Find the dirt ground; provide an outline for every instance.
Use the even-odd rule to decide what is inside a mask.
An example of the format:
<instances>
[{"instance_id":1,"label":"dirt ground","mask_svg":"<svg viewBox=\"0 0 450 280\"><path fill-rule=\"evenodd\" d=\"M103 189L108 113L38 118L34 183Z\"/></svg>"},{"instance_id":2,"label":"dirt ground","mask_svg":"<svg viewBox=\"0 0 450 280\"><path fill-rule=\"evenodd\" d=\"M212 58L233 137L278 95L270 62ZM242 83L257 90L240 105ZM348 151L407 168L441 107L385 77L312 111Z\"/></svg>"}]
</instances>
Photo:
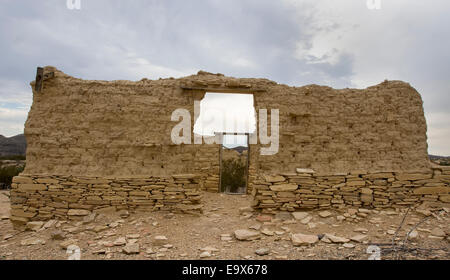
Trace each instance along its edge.
<instances>
[{"instance_id":1,"label":"dirt ground","mask_svg":"<svg viewBox=\"0 0 450 280\"><path fill-rule=\"evenodd\" d=\"M407 208L377 210L355 209L309 211L306 219L296 220L288 213L269 215L249 211L251 197L244 195L232 195L205 193L203 197L204 213L199 216L169 213L165 212L132 213L127 217L120 217L117 213L99 214L94 221L52 221L39 229L23 231L14 229L8 219L9 205L9 192L0 190L0 259L67 259L75 254L64 249L69 245L76 245L80 250L80 259L287 259L367 259L378 252L381 259L450 259L450 228L448 208L421 211L411 210L405 215ZM296 233L316 235L322 240L307 246L293 246L290 235ZM235 238L234 230L244 229L259 232L258 239L250 241L240 241ZM415 225L416 228L404 247L398 246L405 240L405 236ZM164 245L155 243L155 236L162 236L168 238ZM139 244L138 248L131 246L134 250L124 252L128 244ZM330 241L329 235L337 237L341 240ZM398 250L393 252L393 236ZM404 217L404 223L396 235L396 232ZM379 244L371 252L370 244Z\"/></svg>"}]
</instances>

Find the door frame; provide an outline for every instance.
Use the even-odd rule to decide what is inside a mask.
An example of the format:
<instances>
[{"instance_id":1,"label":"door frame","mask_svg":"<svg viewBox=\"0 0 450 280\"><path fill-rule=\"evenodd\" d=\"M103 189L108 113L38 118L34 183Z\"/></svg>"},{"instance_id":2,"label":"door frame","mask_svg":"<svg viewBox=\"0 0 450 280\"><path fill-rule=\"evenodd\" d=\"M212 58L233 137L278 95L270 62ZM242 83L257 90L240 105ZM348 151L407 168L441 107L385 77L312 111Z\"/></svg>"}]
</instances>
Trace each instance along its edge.
<instances>
[{"instance_id":1,"label":"door frame","mask_svg":"<svg viewBox=\"0 0 450 280\"><path fill-rule=\"evenodd\" d=\"M245 187L245 191L243 194L247 194L248 192L249 175L250 155L250 145L249 143L250 133L244 133L222 132L215 132L216 135L219 135L220 142L219 149L219 179L218 192L221 193L222 172L222 168L223 142L224 135L246 135L247 137L247 162L245 172L245 183L246 181ZM225 193L228 194L233 194L231 193ZM235 193L237 194L241 194L242 193Z\"/></svg>"}]
</instances>

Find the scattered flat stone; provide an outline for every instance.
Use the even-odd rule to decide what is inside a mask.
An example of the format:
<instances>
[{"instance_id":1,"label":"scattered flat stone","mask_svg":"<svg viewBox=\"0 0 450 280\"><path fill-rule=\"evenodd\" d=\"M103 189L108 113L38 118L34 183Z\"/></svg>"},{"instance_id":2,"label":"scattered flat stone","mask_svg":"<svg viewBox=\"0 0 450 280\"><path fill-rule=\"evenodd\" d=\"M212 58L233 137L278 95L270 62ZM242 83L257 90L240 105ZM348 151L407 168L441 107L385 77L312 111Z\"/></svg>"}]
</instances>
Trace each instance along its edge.
<instances>
[{"instance_id":1,"label":"scattered flat stone","mask_svg":"<svg viewBox=\"0 0 450 280\"><path fill-rule=\"evenodd\" d=\"M50 228L56 225L57 221L58 220L50 220L46 222L43 226L43 228L48 229L46 228Z\"/></svg>"},{"instance_id":2,"label":"scattered flat stone","mask_svg":"<svg viewBox=\"0 0 450 280\"><path fill-rule=\"evenodd\" d=\"M51 239L54 240L64 240L65 238L65 233L63 231L59 230L56 230L51 233Z\"/></svg>"},{"instance_id":3,"label":"scattered flat stone","mask_svg":"<svg viewBox=\"0 0 450 280\"><path fill-rule=\"evenodd\" d=\"M109 241L102 241L98 242L98 244L106 247L112 247L114 246L113 242Z\"/></svg>"},{"instance_id":4,"label":"scattered flat stone","mask_svg":"<svg viewBox=\"0 0 450 280\"><path fill-rule=\"evenodd\" d=\"M382 223L382 218L378 217L374 218L373 218L368 221L369 223L374 224L378 224Z\"/></svg>"},{"instance_id":5,"label":"scattered flat stone","mask_svg":"<svg viewBox=\"0 0 450 280\"><path fill-rule=\"evenodd\" d=\"M27 238L22 240L20 244L23 246L38 245L45 244L45 241L42 240L35 237L30 237L32 238Z\"/></svg>"},{"instance_id":6,"label":"scattered flat stone","mask_svg":"<svg viewBox=\"0 0 450 280\"><path fill-rule=\"evenodd\" d=\"M345 243L344 242L343 247L348 248L353 248L356 246L353 244L349 243Z\"/></svg>"},{"instance_id":7,"label":"scattered flat stone","mask_svg":"<svg viewBox=\"0 0 450 280\"><path fill-rule=\"evenodd\" d=\"M257 221L262 222L270 222L272 219L272 217L267 215L258 215L256 218Z\"/></svg>"},{"instance_id":8,"label":"scattered flat stone","mask_svg":"<svg viewBox=\"0 0 450 280\"><path fill-rule=\"evenodd\" d=\"M64 241L59 244L60 248L65 250L66 249L71 245L76 245L77 241L78 240L73 239L69 239Z\"/></svg>"},{"instance_id":9,"label":"scattered flat stone","mask_svg":"<svg viewBox=\"0 0 450 280\"><path fill-rule=\"evenodd\" d=\"M90 213L90 214L84 217L83 218L83 222L84 224L88 224L95 221L96 217L97 217L97 213Z\"/></svg>"},{"instance_id":10,"label":"scattered flat stone","mask_svg":"<svg viewBox=\"0 0 450 280\"><path fill-rule=\"evenodd\" d=\"M168 248L163 247L157 250L160 252L167 252L168 250Z\"/></svg>"},{"instance_id":11,"label":"scattered flat stone","mask_svg":"<svg viewBox=\"0 0 450 280\"><path fill-rule=\"evenodd\" d=\"M292 219L292 216L290 212L278 212L275 214L275 218L281 220L281 221L290 220Z\"/></svg>"},{"instance_id":12,"label":"scattered flat stone","mask_svg":"<svg viewBox=\"0 0 450 280\"><path fill-rule=\"evenodd\" d=\"M156 245L160 245L160 246L168 243L168 238L166 236L160 235L159 236L155 236L153 239L153 244Z\"/></svg>"},{"instance_id":13,"label":"scattered flat stone","mask_svg":"<svg viewBox=\"0 0 450 280\"><path fill-rule=\"evenodd\" d=\"M251 230L242 229L234 231L234 234L237 240L246 241L258 239L260 238L260 233L257 231Z\"/></svg>"},{"instance_id":14,"label":"scattered flat stone","mask_svg":"<svg viewBox=\"0 0 450 280\"><path fill-rule=\"evenodd\" d=\"M326 218L331 216L333 214L329 211L322 211L318 213L319 216L323 218Z\"/></svg>"},{"instance_id":15,"label":"scattered flat stone","mask_svg":"<svg viewBox=\"0 0 450 280\"><path fill-rule=\"evenodd\" d=\"M115 228L119 226L120 224L120 223L116 221L117 222L113 222L109 224L108 225L109 228Z\"/></svg>"},{"instance_id":16,"label":"scattered flat stone","mask_svg":"<svg viewBox=\"0 0 450 280\"><path fill-rule=\"evenodd\" d=\"M126 244L126 238L124 237L120 237L118 238L112 243L116 246L122 246Z\"/></svg>"},{"instance_id":17,"label":"scattered flat stone","mask_svg":"<svg viewBox=\"0 0 450 280\"><path fill-rule=\"evenodd\" d=\"M368 231L368 229L364 228L356 228L355 227L354 232L367 233Z\"/></svg>"},{"instance_id":18,"label":"scattered flat stone","mask_svg":"<svg viewBox=\"0 0 450 280\"><path fill-rule=\"evenodd\" d=\"M286 232L290 232L291 230L289 227L285 226L281 226L281 229L285 231Z\"/></svg>"},{"instance_id":19,"label":"scattered flat stone","mask_svg":"<svg viewBox=\"0 0 450 280\"><path fill-rule=\"evenodd\" d=\"M268 236L273 236L274 234L274 232L266 228L265 228L261 230L261 233Z\"/></svg>"},{"instance_id":20,"label":"scattered flat stone","mask_svg":"<svg viewBox=\"0 0 450 280\"><path fill-rule=\"evenodd\" d=\"M308 216L306 217L300 221L302 224L306 224L310 223L311 219L312 221L312 216Z\"/></svg>"},{"instance_id":21,"label":"scattered flat stone","mask_svg":"<svg viewBox=\"0 0 450 280\"><path fill-rule=\"evenodd\" d=\"M105 232L104 235L106 237L108 237L116 235L116 232L112 231L108 231L110 232Z\"/></svg>"},{"instance_id":22,"label":"scattered flat stone","mask_svg":"<svg viewBox=\"0 0 450 280\"><path fill-rule=\"evenodd\" d=\"M320 241L327 243L332 243L332 242L327 236L323 235L320 239Z\"/></svg>"},{"instance_id":23,"label":"scattered flat stone","mask_svg":"<svg viewBox=\"0 0 450 280\"><path fill-rule=\"evenodd\" d=\"M361 213L370 214L371 212L371 210L370 209L360 208L359 207L358 212Z\"/></svg>"},{"instance_id":24,"label":"scattered flat stone","mask_svg":"<svg viewBox=\"0 0 450 280\"><path fill-rule=\"evenodd\" d=\"M200 251L202 251L215 252L220 251L216 248L211 246L205 246L207 247L200 248Z\"/></svg>"},{"instance_id":25,"label":"scattered flat stone","mask_svg":"<svg viewBox=\"0 0 450 280\"><path fill-rule=\"evenodd\" d=\"M0 215L0 220L8 220L9 218L10 217L6 215L2 215L1 217Z\"/></svg>"},{"instance_id":26,"label":"scattered flat stone","mask_svg":"<svg viewBox=\"0 0 450 280\"><path fill-rule=\"evenodd\" d=\"M336 243L346 243L350 241L349 239L342 237L337 236L330 234L325 234L325 238L328 238L331 242Z\"/></svg>"},{"instance_id":27,"label":"scattered flat stone","mask_svg":"<svg viewBox=\"0 0 450 280\"><path fill-rule=\"evenodd\" d=\"M242 214L240 217L241 220L249 219L254 215L251 213L244 213L246 214Z\"/></svg>"},{"instance_id":28,"label":"scattered flat stone","mask_svg":"<svg viewBox=\"0 0 450 280\"><path fill-rule=\"evenodd\" d=\"M337 221L344 221L345 219L345 217L341 215L340 215L336 217Z\"/></svg>"},{"instance_id":29,"label":"scattered flat stone","mask_svg":"<svg viewBox=\"0 0 450 280\"><path fill-rule=\"evenodd\" d=\"M356 235L350 238L351 241L352 239L352 241L360 243L364 241L363 240L367 238L367 235L361 234L357 234L359 235Z\"/></svg>"},{"instance_id":30,"label":"scattered flat stone","mask_svg":"<svg viewBox=\"0 0 450 280\"><path fill-rule=\"evenodd\" d=\"M127 234L126 237L128 239L138 239L140 238L140 234Z\"/></svg>"},{"instance_id":31,"label":"scattered flat stone","mask_svg":"<svg viewBox=\"0 0 450 280\"><path fill-rule=\"evenodd\" d=\"M125 218L129 217L129 214L128 210L123 209L123 210L118 211L118 213L121 218Z\"/></svg>"},{"instance_id":32,"label":"scattered flat stone","mask_svg":"<svg viewBox=\"0 0 450 280\"><path fill-rule=\"evenodd\" d=\"M37 231L43 227L44 223L45 222L39 221L31 221L33 222L28 222L26 226L27 231L28 230Z\"/></svg>"},{"instance_id":33,"label":"scattered flat stone","mask_svg":"<svg viewBox=\"0 0 450 280\"><path fill-rule=\"evenodd\" d=\"M3 236L3 240L7 240L13 237L15 235L11 234L7 234Z\"/></svg>"},{"instance_id":34,"label":"scattered flat stone","mask_svg":"<svg viewBox=\"0 0 450 280\"><path fill-rule=\"evenodd\" d=\"M308 214L310 213L304 212L294 212L290 214L294 217L294 219L298 220L302 220L311 215Z\"/></svg>"},{"instance_id":35,"label":"scattered flat stone","mask_svg":"<svg viewBox=\"0 0 450 280\"><path fill-rule=\"evenodd\" d=\"M75 226L71 227L68 227L63 229L64 231L75 234L76 233L78 233L82 231L82 228L80 227Z\"/></svg>"},{"instance_id":36,"label":"scattered flat stone","mask_svg":"<svg viewBox=\"0 0 450 280\"><path fill-rule=\"evenodd\" d=\"M427 209L422 209L418 208L420 209L416 209L416 212L421 214L425 216L429 216L432 215L431 211Z\"/></svg>"},{"instance_id":37,"label":"scattered flat stone","mask_svg":"<svg viewBox=\"0 0 450 280\"><path fill-rule=\"evenodd\" d=\"M319 241L318 236L316 235L310 235L298 233L296 234L292 234L291 236L291 240L293 245L296 246L308 245L313 244Z\"/></svg>"},{"instance_id":38,"label":"scattered flat stone","mask_svg":"<svg viewBox=\"0 0 450 280\"><path fill-rule=\"evenodd\" d=\"M284 260L288 259L288 256L286 255L278 255L274 257L277 259Z\"/></svg>"},{"instance_id":39,"label":"scattered flat stone","mask_svg":"<svg viewBox=\"0 0 450 280\"><path fill-rule=\"evenodd\" d=\"M261 226L261 224L257 223L259 224L256 224L249 226L249 229L258 230L260 230Z\"/></svg>"},{"instance_id":40,"label":"scattered flat stone","mask_svg":"<svg viewBox=\"0 0 450 280\"><path fill-rule=\"evenodd\" d=\"M251 213L253 212L253 208L251 207L241 207L240 209L239 207L239 212L240 214L247 213Z\"/></svg>"},{"instance_id":41,"label":"scattered flat stone","mask_svg":"<svg viewBox=\"0 0 450 280\"><path fill-rule=\"evenodd\" d=\"M140 252L140 247L138 243L133 243L131 244L129 243L124 246L123 251L126 254L139 254Z\"/></svg>"},{"instance_id":42,"label":"scattered flat stone","mask_svg":"<svg viewBox=\"0 0 450 280\"><path fill-rule=\"evenodd\" d=\"M232 236L229 234L221 234L220 237L222 241L230 241L232 240Z\"/></svg>"},{"instance_id":43,"label":"scattered flat stone","mask_svg":"<svg viewBox=\"0 0 450 280\"><path fill-rule=\"evenodd\" d=\"M310 222L307 224L309 229L312 229L316 227L317 226L316 223Z\"/></svg>"},{"instance_id":44,"label":"scattered flat stone","mask_svg":"<svg viewBox=\"0 0 450 280\"><path fill-rule=\"evenodd\" d=\"M109 229L109 227L104 225L103 226L99 225L100 226L95 226L93 229L93 231L97 233L105 230Z\"/></svg>"},{"instance_id":45,"label":"scattered flat stone","mask_svg":"<svg viewBox=\"0 0 450 280\"><path fill-rule=\"evenodd\" d=\"M268 255L270 253L270 249L268 248L260 248L256 250L255 249L255 254L261 256Z\"/></svg>"},{"instance_id":46,"label":"scattered flat stone","mask_svg":"<svg viewBox=\"0 0 450 280\"><path fill-rule=\"evenodd\" d=\"M206 258L211 257L211 253L209 251L205 251L200 254L200 258Z\"/></svg>"},{"instance_id":47,"label":"scattered flat stone","mask_svg":"<svg viewBox=\"0 0 450 280\"><path fill-rule=\"evenodd\" d=\"M106 252L106 249L97 249L99 250L95 250L91 253L96 254L106 254L107 250Z\"/></svg>"}]
</instances>

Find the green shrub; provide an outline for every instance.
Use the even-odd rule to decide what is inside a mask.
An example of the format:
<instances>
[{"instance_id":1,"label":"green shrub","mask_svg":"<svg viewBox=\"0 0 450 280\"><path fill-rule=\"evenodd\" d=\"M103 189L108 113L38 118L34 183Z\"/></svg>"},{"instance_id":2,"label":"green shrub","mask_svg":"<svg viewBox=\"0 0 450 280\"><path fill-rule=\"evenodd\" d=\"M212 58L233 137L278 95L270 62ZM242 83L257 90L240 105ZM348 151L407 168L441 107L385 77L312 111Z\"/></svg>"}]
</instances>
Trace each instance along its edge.
<instances>
[{"instance_id":1,"label":"green shrub","mask_svg":"<svg viewBox=\"0 0 450 280\"><path fill-rule=\"evenodd\" d=\"M11 185L13 176L16 176L24 170L24 166L6 166L4 167L0 167L0 186L8 187Z\"/></svg>"},{"instance_id":2,"label":"green shrub","mask_svg":"<svg viewBox=\"0 0 450 280\"><path fill-rule=\"evenodd\" d=\"M246 186L246 164L238 159L228 159L222 161L221 182L221 192L226 192L228 185L230 192L237 192L238 188Z\"/></svg>"}]
</instances>

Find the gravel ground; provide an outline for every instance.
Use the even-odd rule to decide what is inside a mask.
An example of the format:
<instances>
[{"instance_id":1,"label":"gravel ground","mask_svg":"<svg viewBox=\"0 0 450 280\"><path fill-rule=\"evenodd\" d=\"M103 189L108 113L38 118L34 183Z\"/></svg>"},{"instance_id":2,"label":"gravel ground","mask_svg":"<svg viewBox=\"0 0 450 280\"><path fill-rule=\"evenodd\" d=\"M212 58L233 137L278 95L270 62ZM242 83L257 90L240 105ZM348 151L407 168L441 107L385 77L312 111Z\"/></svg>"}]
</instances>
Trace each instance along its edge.
<instances>
[{"instance_id":1,"label":"gravel ground","mask_svg":"<svg viewBox=\"0 0 450 280\"><path fill-rule=\"evenodd\" d=\"M0 259L65 259L78 256L65 250L67 245L76 245L80 250L80 259L368 259L372 254L366 253L370 244L377 243L380 250L381 259L450 259L449 216L450 209L446 208L419 211L411 210L406 217L403 225L397 234L396 243L403 242L406 234L416 223L422 222L413 233L405 248L393 254L391 244L396 231L399 227L407 209L360 210L356 209L309 211L306 216L307 220L294 220L291 214L266 215L255 212L249 212L250 196L205 193L203 198L204 204L204 213L199 216L176 214L164 212L132 213L126 218L120 216L116 213L100 214L91 222L69 221L55 221L35 231L31 230L26 231L14 229L7 218L9 207L9 200L7 191L1 191L0 196L0 244ZM322 239L311 245L305 246L293 246L290 235L297 233L316 235ZM235 238L234 231L240 229L249 230L258 234L258 239L250 241L240 241ZM341 237L340 243L329 242L329 235ZM165 236L168 240L156 242L155 236ZM348 240L358 235L362 239L358 241Z\"/></svg>"}]
</instances>

